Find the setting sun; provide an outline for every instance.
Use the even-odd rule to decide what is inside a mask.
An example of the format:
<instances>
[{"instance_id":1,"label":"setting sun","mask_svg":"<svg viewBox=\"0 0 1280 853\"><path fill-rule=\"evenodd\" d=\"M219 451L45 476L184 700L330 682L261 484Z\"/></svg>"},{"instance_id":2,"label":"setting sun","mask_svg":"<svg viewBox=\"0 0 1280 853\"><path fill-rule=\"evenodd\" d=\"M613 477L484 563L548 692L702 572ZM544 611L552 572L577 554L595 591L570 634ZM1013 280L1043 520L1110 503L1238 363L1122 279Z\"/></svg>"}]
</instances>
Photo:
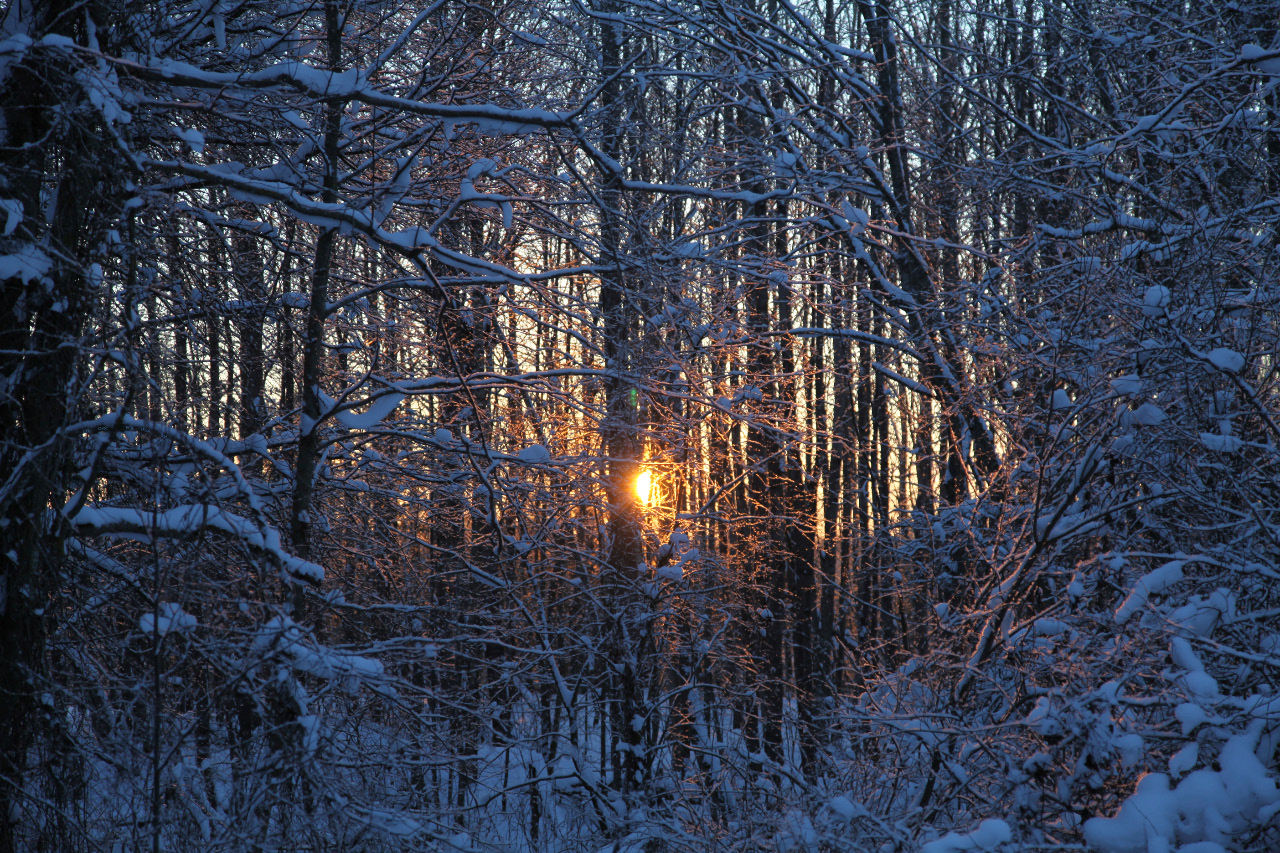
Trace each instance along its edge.
<instances>
[{"instance_id":1,"label":"setting sun","mask_svg":"<svg viewBox=\"0 0 1280 853\"><path fill-rule=\"evenodd\" d=\"M653 480L652 473L648 470L642 470L637 478L635 487L637 496L641 504L647 505L651 502L653 495Z\"/></svg>"}]
</instances>

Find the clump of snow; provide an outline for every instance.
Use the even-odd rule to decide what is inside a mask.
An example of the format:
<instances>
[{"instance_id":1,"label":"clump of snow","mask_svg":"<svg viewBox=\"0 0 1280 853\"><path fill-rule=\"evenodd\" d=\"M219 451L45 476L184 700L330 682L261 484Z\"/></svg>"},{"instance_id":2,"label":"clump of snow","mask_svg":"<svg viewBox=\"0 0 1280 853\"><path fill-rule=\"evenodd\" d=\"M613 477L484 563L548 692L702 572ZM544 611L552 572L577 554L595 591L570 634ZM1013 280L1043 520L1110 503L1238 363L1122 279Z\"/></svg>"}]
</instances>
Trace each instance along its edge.
<instances>
[{"instance_id":1,"label":"clump of snow","mask_svg":"<svg viewBox=\"0 0 1280 853\"><path fill-rule=\"evenodd\" d=\"M378 426L396 409L406 396L400 393L389 393L372 401L364 414L341 409L335 412L337 419L345 426L350 429L368 430Z\"/></svg>"},{"instance_id":2,"label":"clump of snow","mask_svg":"<svg viewBox=\"0 0 1280 853\"><path fill-rule=\"evenodd\" d=\"M1127 769L1133 768L1140 764L1145 755L1145 739L1137 733L1130 732L1118 736L1113 739L1112 744L1119 756L1121 766Z\"/></svg>"},{"instance_id":3,"label":"clump of snow","mask_svg":"<svg viewBox=\"0 0 1280 853\"><path fill-rule=\"evenodd\" d=\"M1179 703L1173 714L1180 724L1183 736L1187 736L1202 724L1208 721L1208 715L1201 706L1193 702ZM1171 760L1171 771L1173 765Z\"/></svg>"},{"instance_id":4,"label":"clump of snow","mask_svg":"<svg viewBox=\"0 0 1280 853\"><path fill-rule=\"evenodd\" d=\"M180 139L196 154L203 154L205 141L202 133L195 129L189 129L175 126L173 129L174 134Z\"/></svg>"},{"instance_id":5,"label":"clump of snow","mask_svg":"<svg viewBox=\"0 0 1280 853\"><path fill-rule=\"evenodd\" d=\"M1192 741L1176 752L1169 760L1169 772L1176 778L1180 778L1190 771L1195 767L1198 757L1198 751L1199 747L1197 742Z\"/></svg>"},{"instance_id":6,"label":"clump of snow","mask_svg":"<svg viewBox=\"0 0 1280 853\"><path fill-rule=\"evenodd\" d=\"M216 530L238 537L244 544L263 550L290 575L315 583L323 582L324 570L322 566L293 556L282 548L278 531L266 525L262 526L215 505L191 504L174 507L164 511L150 512L132 507L103 507L85 506L68 519L82 535L137 535L173 537L183 537L196 534L203 530Z\"/></svg>"},{"instance_id":7,"label":"clump of snow","mask_svg":"<svg viewBox=\"0 0 1280 853\"><path fill-rule=\"evenodd\" d=\"M1245 444L1240 438L1233 436L1208 433L1200 433L1199 437L1202 444L1205 448L1211 451L1225 453L1235 453L1240 451Z\"/></svg>"},{"instance_id":8,"label":"clump of snow","mask_svg":"<svg viewBox=\"0 0 1280 853\"><path fill-rule=\"evenodd\" d=\"M0 236L7 237L11 235L22 221L24 208L23 203L19 200L14 199L0 198L0 211L5 212L5 223L0 232Z\"/></svg>"},{"instance_id":9,"label":"clump of snow","mask_svg":"<svg viewBox=\"0 0 1280 853\"><path fill-rule=\"evenodd\" d=\"M52 267L52 261L48 255L35 246L29 245L20 248L16 253L0 255L0 279L20 278L25 286L46 277ZM13 216L9 211L8 216Z\"/></svg>"},{"instance_id":10,"label":"clump of snow","mask_svg":"<svg viewBox=\"0 0 1280 853\"><path fill-rule=\"evenodd\" d=\"M527 464L546 464L551 461L551 457L548 451L543 445L535 444L520 450L517 454L517 458L521 461Z\"/></svg>"},{"instance_id":11,"label":"clump of snow","mask_svg":"<svg viewBox=\"0 0 1280 853\"><path fill-rule=\"evenodd\" d=\"M924 844L921 848L922 853L967 853L967 851L994 851L1002 844L1011 840L1012 834L1010 827L1005 821L997 819L989 819L984 821L973 831L966 833L951 832L939 839Z\"/></svg>"},{"instance_id":12,"label":"clump of snow","mask_svg":"<svg viewBox=\"0 0 1280 853\"><path fill-rule=\"evenodd\" d=\"M421 832L421 825L416 821L401 813L382 809L371 809L368 815L368 820L370 825L388 834L403 837L411 837ZM471 846L464 841L456 845L457 849L466 850Z\"/></svg>"},{"instance_id":13,"label":"clump of snow","mask_svg":"<svg viewBox=\"0 0 1280 853\"><path fill-rule=\"evenodd\" d=\"M1234 594L1224 588L1219 588L1206 598L1201 596L1192 596L1189 603L1178 608L1170 615L1170 619L1185 636L1204 638L1209 636L1222 618L1234 611Z\"/></svg>"},{"instance_id":14,"label":"clump of snow","mask_svg":"<svg viewBox=\"0 0 1280 853\"><path fill-rule=\"evenodd\" d=\"M1110 452L1117 457L1125 457L1134 455L1134 447L1137 441L1132 435L1126 434L1117 437L1110 445Z\"/></svg>"},{"instance_id":15,"label":"clump of snow","mask_svg":"<svg viewBox=\"0 0 1280 853\"><path fill-rule=\"evenodd\" d=\"M1033 624L1033 633L1042 636L1056 636L1069 630L1069 626L1061 620L1046 617L1037 619Z\"/></svg>"},{"instance_id":16,"label":"clump of snow","mask_svg":"<svg viewBox=\"0 0 1280 853\"><path fill-rule=\"evenodd\" d=\"M1236 394L1230 389L1217 391L1207 398L1208 405L1206 411L1208 416L1219 420L1220 424L1224 422L1230 424L1231 414L1236 402ZM1224 435L1230 434L1230 430L1221 430Z\"/></svg>"},{"instance_id":17,"label":"clump of snow","mask_svg":"<svg viewBox=\"0 0 1280 853\"><path fill-rule=\"evenodd\" d=\"M1137 374L1126 374L1114 378L1110 381L1110 385L1115 394L1122 396L1131 396L1141 394L1143 389L1143 382Z\"/></svg>"},{"instance_id":18,"label":"clump of snow","mask_svg":"<svg viewBox=\"0 0 1280 853\"><path fill-rule=\"evenodd\" d=\"M836 796L829 801L827 805L836 815L846 822L851 822L856 818L867 814L866 809L845 796Z\"/></svg>"},{"instance_id":19,"label":"clump of snow","mask_svg":"<svg viewBox=\"0 0 1280 853\"><path fill-rule=\"evenodd\" d=\"M380 678L385 670L380 661L350 652L333 649L314 642L296 622L284 616L276 616L269 620L261 629L254 645L260 650L273 649L287 655L296 670L324 679L337 679L344 682L347 689L353 692L360 681Z\"/></svg>"},{"instance_id":20,"label":"clump of snow","mask_svg":"<svg viewBox=\"0 0 1280 853\"><path fill-rule=\"evenodd\" d=\"M557 758L550 777L555 791L569 791L581 785L577 769L572 758L566 754L562 754Z\"/></svg>"},{"instance_id":21,"label":"clump of snow","mask_svg":"<svg viewBox=\"0 0 1280 853\"><path fill-rule=\"evenodd\" d=\"M849 223L851 233L855 235L861 234L865 229L869 223L869 216L865 211L852 205L846 200L842 200L842 212L845 218Z\"/></svg>"},{"instance_id":22,"label":"clump of snow","mask_svg":"<svg viewBox=\"0 0 1280 853\"><path fill-rule=\"evenodd\" d=\"M1177 803L1170 795L1168 775L1160 773L1145 774L1138 782L1135 793L1128 797L1115 817L1096 817L1086 821L1083 828L1086 842L1093 848L1110 853L1149 853L1148 837L1166 839L1173 835L1177 817Z\"/></svg>"},{"instance_id":23,"label":"clump of snow","mask_svg":"<svg viewBox=\"0 0 1280 853\"><path fill-rule=\"evenodd\" d=\"M1162 408L1152 403L1144 403L1130 413L1132 418L1133 423L1144 426L1156 426L1163 423L1167 420L1167 415Z\"/></svg>"},{"instance_id":24,"label":"clump of snow","mask_svg":"<svg viewBox=\"0 0 1280 853\"><path fill-rule=\"evenodd\" d=\"M475 160L469 167L467 173L467 179L474 180L486 174L490 173L497 168L497 164L493 159L485 157Z\"/></svg>"},{"instance_id":25,"label":"clump of snow","mask_svg":"<svg viewBox=\"0 0 1280 853\"><path fill-rule=\"evenodd\" d=\"M1218 757L1218 770L1206 768L1192 772L1171 789L1169 776L1162 773L1147 774L1139 780L1134 793L1125 800L1115 817L1095 817L1084 823L1084 836L1091 847L1104 853L1146 853L1157 850L1169 850L1178 843L1180 851L1222 849L1232 845L1230 840L1264 825L1280 812L1280 795L1274 779L1254 753L1263 722L1257 721L1244 733L1227 740ZM1193 767L1196 753L1184 750L1174 756L1180 768Z\"/></svg>"},{"instance_id":26,"label":"clump of snow","mask_svg":"<svg viewBox=\"0 0 1280 853\"><path fill-rule=\"evenodd\" d=\"M1182 678L1183 682L1194 695L1208 699L1218 696L1218 685L1215 679L1206 672L1202 663L1190 643L1183 637L1173 637L1171 641L1171 655L1175 663L1186 671Z\"/></svg>"},{"instance_id":27,"label":"clump of snow","mask_svg":"<svg viewBox=\"0 0 1280 853\"><path fill-rule=\"evenodd\" d=\"M1244 367L1246 362L1242 354L1227 348L1216 348L1208 353L1208 359L1214 366L1226 372L1233 373L1239 373Z\"/></svg>"},{"instance_id":28,"label":"clump of snow","mask_svg":"<svg viewBox=\"0 0 1280 853\"><path fill-rule=\"evenodd\" d=\"M1164 315L1171 300L1170 290L1165 285L1151 285L1144 294L1142 310L1143 314L1149 317L1156 318Z\"/></svg>"},{"instance_id":29,"label":"clump of snow","mask_svg":"<svg viewBox=\"0 0 1280 853\"><path fill-rule=\"evenodd\" d=\"M157 612L149 612L142 614L139 620L139 626L142 632L147 635L164 637L171 633L187 633L195 629L197 625L197 618L183 610L178 603L168 602L161 602Z\"/></svg>"},{"instance_id":30,"label":"clump of snow","mask_svg":"<svg viewBox=\"0 0 1280 853\"><path fill-rule=\"evenodd\" d=\"M301 744L304 752L308 757L314 755L319 745L319 718L314 715L300 715L294 720L302 730Z\"/></svg>"},{"instance_id":31,"label":"clump of snow","mask_svg":"<svg viewBox=\"0 0 1280 853\"><path fill-rule=\"evenodd\" d=\"M1173 560L1139 578L1131 591L1115 613L1115 619L1118 624L1123 624L1136 612L1145 606L1150 595L1161 593L1169 587L1183 579L1182 570L1185 560Z\"/></svg>"},{"instance_id":32,"label":"clump of snow","mask_svg":"<svg viewBox=\"0 0 1280 853\"><path fill-rule=\"evenodd\" d=\"M656 574L659 579L671 582L680 582L683 578L683 571L682 564L663 566L657 569Z\"/></svg>"},{"instance_id":33,"label":"clump of snow","mask_svg":"<svg viewBox=\"0 0 1280 853\"><path fill-rule=\"evenodd\" d=\"M1261 71L1275 77L1280 77L1280 52L1274 49L1268 50L1256 44L1245 44L1241 50L1241 59L1252 64Z\"/></svg>"},{"instance_id":34,"label":"clump of snow","mask_svg":"<svg viewBox=\"0 0 1280 853\"><path fill-rule=\"evenodd\" d=\"M1025 719L1025 724L1039 732L1043 736L1049 737L1062 734L1063 729L1062 724L1054 711L1052 698L1048 696L1042 696L1037 699L1035 704Z\"/></svg>"},{"instance_id":35,"label":"clump of snow","mask_svg":"<svg viewBox=\"0 0 1280 853\"><path fill-rule=\"evenodd\" d=\"M1036 520L1036 535L1048 541L1058 540L1069 536L1074 537L1088 534L1106 525L1102 519L1090 518L1090 513L1064 513L1050 529L1049 525L1053 520L1056 513L1047 513Z\"/></svg>"}]
</instances>

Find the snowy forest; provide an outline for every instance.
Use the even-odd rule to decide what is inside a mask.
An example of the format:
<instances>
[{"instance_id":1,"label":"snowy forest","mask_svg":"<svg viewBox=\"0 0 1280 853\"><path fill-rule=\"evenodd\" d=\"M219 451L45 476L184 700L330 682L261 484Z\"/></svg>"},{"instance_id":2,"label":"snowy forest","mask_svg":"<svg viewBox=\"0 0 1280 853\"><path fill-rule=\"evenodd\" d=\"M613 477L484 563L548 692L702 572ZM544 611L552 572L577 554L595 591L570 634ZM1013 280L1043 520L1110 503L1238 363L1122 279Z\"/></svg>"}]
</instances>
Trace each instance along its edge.
<instances>
[{"instance_id":1,"label":"snowy forest","mask_svg":"<svg viewBox=\"0 0 1280 853\"><path fill-rule=\"evenodd\" d=\"M0 851L430 851L434 853L1021 853L1263 853L1280 849L1280 6L1271 0L3 0L0 10Z\"/></svg>"}]
</instances>

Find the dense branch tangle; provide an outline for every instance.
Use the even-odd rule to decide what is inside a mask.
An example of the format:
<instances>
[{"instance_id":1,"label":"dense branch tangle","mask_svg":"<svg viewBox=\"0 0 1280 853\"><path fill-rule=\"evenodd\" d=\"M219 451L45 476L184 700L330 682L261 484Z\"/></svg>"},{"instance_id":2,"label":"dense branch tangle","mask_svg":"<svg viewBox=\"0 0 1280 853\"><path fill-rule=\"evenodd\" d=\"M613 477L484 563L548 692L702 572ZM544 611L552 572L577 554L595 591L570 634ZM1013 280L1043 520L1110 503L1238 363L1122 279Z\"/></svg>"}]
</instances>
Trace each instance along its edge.
<instances>
[{"instance_id":1,"label":"dense branch tangle","mask_svg":"<svg viewBox=\"0 0 1280 853\"><path fill-rule=\"evenodd\" d=\"M350 0L172 5L104 0L75 7L15 3L1 41L4 303L0 440L5 568L0 630L2 849L331 847L575 849L604 837L627 847L812 843L861 850L990 817L989 803L1016 799L1019 840L1078 844L1082 811L1112 812L1140 768L1162 768L1178 731L1206 754L1271 712L1263 693L1275 574L1275 236L1280 159L1266 4L1197 18L1081 2L436 2L417 7ZM1195 702L1218 724L1183 727Z\"/></svg>"}]
</instances>

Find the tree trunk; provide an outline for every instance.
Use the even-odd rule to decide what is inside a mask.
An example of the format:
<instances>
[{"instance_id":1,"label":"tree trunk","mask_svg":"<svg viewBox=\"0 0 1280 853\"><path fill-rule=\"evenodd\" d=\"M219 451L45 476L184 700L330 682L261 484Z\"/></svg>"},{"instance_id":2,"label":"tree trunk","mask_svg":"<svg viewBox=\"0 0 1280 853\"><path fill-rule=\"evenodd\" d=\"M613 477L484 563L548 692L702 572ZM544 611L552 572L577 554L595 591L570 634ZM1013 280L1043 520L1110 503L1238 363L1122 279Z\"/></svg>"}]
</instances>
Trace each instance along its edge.
<instances>
[{"instance_id":1,"label":"tree trunk","mask_svg":"<svg viewBox=\"0 0 1280 853\"><path fill-rule=\"evenodd\" d=\"M82 274L89 252L97 249L109 222L117 221L123 171L87 125L57 123L57 109L82 98L68 51L34 50L0 79L0 103L4 109L0 143L0 172L6 179L5 195L22 205L22 217L10 235L0 238L0 253L30 251L49 260L45 272L32 279L22 272L0 281L0 365L0 455L0 469L6 481L0 499L0 615L0 853L23 849L14 822L22 812L21 793L28 770L28 751L44 721L36 698L44 689L45 647L49 629L47 609L62 572L66 534L60 511L71 481L73 445L60 431L79 415L81 333L92 308L93 295ZM4 36L19 25L37 40L48 34L83 40L82 24L93 9L76 12L77 4L56 0L40 3L18 0L3 15ZM45 199L57 199L49 210Z\"/></svg>"}]
</instances>

